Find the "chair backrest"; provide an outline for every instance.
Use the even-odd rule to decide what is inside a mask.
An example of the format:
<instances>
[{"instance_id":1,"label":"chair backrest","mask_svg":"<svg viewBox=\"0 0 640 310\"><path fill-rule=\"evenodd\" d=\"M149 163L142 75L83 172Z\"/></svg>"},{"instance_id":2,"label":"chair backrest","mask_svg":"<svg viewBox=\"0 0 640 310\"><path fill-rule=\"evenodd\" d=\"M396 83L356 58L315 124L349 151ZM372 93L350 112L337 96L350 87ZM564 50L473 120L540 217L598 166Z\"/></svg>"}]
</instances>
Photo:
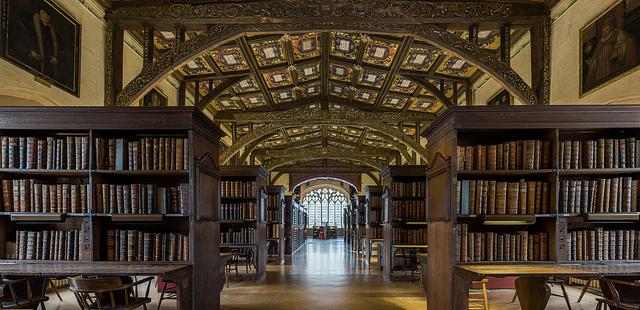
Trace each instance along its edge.
<instances>
[{"instance_id":1,"label":"chair backrest","mask_svg":"<svg viewBox=\"0 0 640 310\"><path fill-rule=\"evenodd\" d=\"M117 277L111 277L107 278L88 279L76 278L69 278L70 288L73 292L93 293L107 290L111 290L115 289L119 287L123 284L121 279Z\"/></svg>"},{"instance_id":2,"label":"chair backrest","mask_svg":"<svg viewBox=\"0 0 640 310\"><path fill-rule=\"evenodd\" d=\"M600 279L600 286L604 297L608 300L613 301L617 303L622 302L624 303L626 299L630 297L635 298L636 296L640 296L640 289L637 285L633 286L633 281L639 280L635 277L607 277ZM622 309L614 306L610 306L611 310L615 310ZM618 281L630 283L632 285L626 285Z\"/></svg>"},{"instance_id":3,"label":"chair backrest","mask_svg":"<svg viewBox=\"0 0 640 310\"><path fill-rule=\"evenodd\" d=\"M74 294L81 309L96 309L103 310L105 304L110 305L112 309L116 309L119 300L127 298L123 291L117 292L117 294L113 292L123 286L121 278L115 277L110 277L108 278L95 278L91 279L73 278L69 278L70 289Z\"/></svg>"}]
</instances>

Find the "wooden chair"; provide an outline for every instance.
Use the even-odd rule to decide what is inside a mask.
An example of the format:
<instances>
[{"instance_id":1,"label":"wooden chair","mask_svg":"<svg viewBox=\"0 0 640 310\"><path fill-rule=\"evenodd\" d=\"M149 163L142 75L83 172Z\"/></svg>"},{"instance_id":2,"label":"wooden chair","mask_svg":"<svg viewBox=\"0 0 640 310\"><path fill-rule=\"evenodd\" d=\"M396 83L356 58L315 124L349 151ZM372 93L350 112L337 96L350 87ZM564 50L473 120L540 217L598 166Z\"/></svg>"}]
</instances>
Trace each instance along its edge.
<instances>
[{"instance_id":1,"label":"wooden chair","mask_svg":"<svg viewBox=\"0 0 640 310\"><path fill-rule=\"evenodd\" d=\"M177 288L173 282L169 280L165 279L161 277L156 278L156 285L158 288L158 290L161 294L158 303L157 309L160 310L161 304L163 300L171 299L172 300L177 300L178 295L177 292Z\"/></svg>"},{"instance_id":2,"label":"wooden chair","mask_svg":"<svg viewBox=\"0 0 640 310\"><path fill-rule=\"evenodd\" d=\"M569 298L564 285L565 281L560 279L552 278L547 280L546 279L545 283L550 285L551 286L555 285L559 285L562 291L562 295L553 293L549 294L552 296L558 297L562 297L564 299L567 306L569 310L573 309L572 308L570 303ZM513 303L518 297L517 292L516 290L513 297L511 302Z\"/></svg>"},{"instance_id":3,"label":"wooden chair","mask_svg":"<svg viewBox=\"0 0 640 310\"><path fill-rule=\"evenodd\" d=\"M247 273L252 269L253 257L253 250L250 248L244 248L242 249L235 249L232 253L238 257L239 262L244 264Z\"/></svg>"},{"instance_id":4,"label":"wooden chair","mask_svg":"<svg viewBox=\"0 0 640 310\"><path fill-rule=\"evenodd\" d=\"M577 303L580 303L584 296L588 290L592 282L597 281L598 281L598 278L589 278L585 280L586 282L583 288L582 288L581 292L577 301Z\"/></svg>"},{"instance_id":5,"label":"wooden chair","mask_svg":"<svg viewBox=\"0 0 640 310\"><path fill-rule=\"evenodd\" d=\"M0 277L0 309L36 309L40 306L42 310L46 310L44 303L48 298L46 295L46 289L49 282L47 278L39 277L11 278L7 279Z\"/></svg>"},{"instance_id":6,"label":"wooden chair","mask_svg":"<svg viewBox=\"0 0 640 310\"><path fill-rule=\"evenodd\" d=\"M141 280L128 284L123 284L123 279L118 277L110 277L108 278L87 279L73 278L69 278L70 285L70 289L74 294L81 309L112 310L126 310L141 307L146 310L146 304L152 300L148 297L151 283L154 277L147 277ZM140 297L138 290L138 286L147 282L146 291L144 297Z\"/></svg>"},{"instance_id":7,"label":"wooden chair","mask_svg":"<svg viewBox=\"0 0 640 310\"><path fill-rule=\"evenodd\" d=\"M469 294L469 299L468 310L489 310L489 306L486 287L488 280L483 278L481 281L472 281L472 287L469 291L468 296ZM475 286L480 286L480 288L475 288Z\"/></svg>"},{"instance_id":8,"label":"wooden chair","mask_svg":"<svg viewBox=\"0 0 640 310\"><path fill-rule=\"evenodd\" d=\"M612 310L640 310L640 283L634 279L624 278L607 278L609 277L600 279L601 288L604 298L597 298L598 304L596 309L600 310L603 305L608 307Z\"/></svg>"}]
</instances>

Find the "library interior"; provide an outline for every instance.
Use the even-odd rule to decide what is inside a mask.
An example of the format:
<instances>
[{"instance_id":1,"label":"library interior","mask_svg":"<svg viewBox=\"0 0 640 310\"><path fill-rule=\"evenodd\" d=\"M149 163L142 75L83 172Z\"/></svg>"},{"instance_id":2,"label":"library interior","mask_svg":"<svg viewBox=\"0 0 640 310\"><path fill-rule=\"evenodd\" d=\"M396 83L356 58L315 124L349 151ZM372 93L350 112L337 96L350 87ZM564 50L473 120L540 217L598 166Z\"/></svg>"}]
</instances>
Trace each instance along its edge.
<instances>
[{"instance_id":1,"label":"library interior","mask_svg":"<svg viewBox=\"0 0 640 310\"><path fill-rule=\"evenodd\" d=\"M640 309L640 0L0 0L0 309L155 309L206 310L292 309L443 310Z\"/></svg>"}]
</instances>

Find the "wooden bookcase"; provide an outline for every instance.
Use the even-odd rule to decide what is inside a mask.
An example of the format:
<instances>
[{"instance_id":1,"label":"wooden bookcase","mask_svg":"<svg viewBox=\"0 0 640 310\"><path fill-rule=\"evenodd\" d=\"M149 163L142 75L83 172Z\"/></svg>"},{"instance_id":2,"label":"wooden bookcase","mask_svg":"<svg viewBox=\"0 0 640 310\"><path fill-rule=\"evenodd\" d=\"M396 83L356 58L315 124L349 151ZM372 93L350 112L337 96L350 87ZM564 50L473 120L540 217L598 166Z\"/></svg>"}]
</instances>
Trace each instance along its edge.
<instances>
[{"instance_id":1,"label":"wooden bookcase","mask_svg":"<svg viewBox=\"0 0 640 310\"><path fill-rule=\"evenodd\" d=\"M357 203L355 212L356 216L355 223L355 233L356 235L355 240L356 244L355 248L358 253L363 250L364 241L366 236L366 196L354 194L353 196L354 201Z\"/></svg>"},{"instance_id":2,"label":"wooden bookcase","mask_svg":"<svg viewBox=\"0 0 640 310\"><path fill-rule=\"evenodd\" d=\"M285 231L284 227L285 191L285 186L275 186L271 185L266 187L267 203L267 241L269 245L269 261L279 264L284 263L285 255Z\"/></svg>"},{"instance_id":3,"label":"wooden bookcase","mask_svg":"<svg viewBox=\"0 0 640 310\"><path fill-rule=\"evenodd\" d=\"M118 260L137 265L190 264L193 268L190 299L194 308L219 308L219 296L224 280L220 273L218 208L219 204L219 137L224 134L203 114L194 108L57 108L24 108L2 107L0 111L0 136L6 137L0 171L0 178L4 184L19 184L10 193L7 187L2 188L4 201L0 219L0 258L2 262L13 261L47 264L93 263L98 268ZM20 159L9 160L10 153L23 159L24 165L19 164ZM102 184L110 184L108 193L102 195ZM163 253L157 245L161 243L168 247ZM170 208L179 203L183 208ZM146 192L146 200L140 197ZM112 146L109 153L109 138ZM105 145L97 141L107 141ZM63 233L53 231L73 231Z\"/></svg>"},{"instance_id":4,"label":"wooden bookcase","mask_svg":"<svg viewBox=\"0 0 640 310\"><path fill-rule=\"evenodd\" d=\"M229 248L250 248L253 253L253 262L256 269L256 275L260 278L266 276L266 266L268 258L268 246L266 238L266 195L265 191L267 172L262 166L246 165L248 166L221 166L221 211L229 207L239 209L233 216L229 217L221 213L220 228L221 239L219 246Z\"/></svg>"},{"instance_id":5,"label":"wooden bookcase","mask_svg":"<svg viewBox=\"0 0 640 310\"><path fill-rule=\"evenodd\" d=\"M467 309L467 292L463 280L455 276L454 267L461 264L552 263L610 264L640 262L638 197L637 180L640 176L638 161L625 168L601 164L614 162L622 158L621 147L604 146L598 151L597 139L613 139L617 141L640 140L640 106L552 106L502 107L451 107L422 133L429 140L428 155L430 166L428 172L428 260L424 279L429 308L442 309ZM474 243L472 255L470 240L479 241L475 233L485 233L479 237L502 241L520 240L520 250L507 258L504 244L501 253L485 243L484 252L478 254ZM499 144L517 140L539 140L540 147L528 142L516 143L516 157L510 157L513 147L502 146L502 167L498 164ZM488 183L487 198L483 197L484 189L480 189L480 208L473 207L471 189L475 180L475 185ZM465 147L471 146L481 156L487 154L484 168L477 159L471 166L471 156ZM598 179L611 179L622 178L617 190L608 182L598 191ZM638 159L638 143L633 147L625 148L624 157ZM621 252L614 260L605 260L603 251L608 248ZM486 152L475 145L496 145L496 167L493 167L493 147L488 147ZM535 200L524 204L519 200L524 192L528 199L533 192ZM506 206L502 206L504 187L504 182L508 183ZM606 212L605 201L622 208ZM568 205L589 207L564 210L565 195ZM576 146L579 152L568 152L569 145ZM596 184L595 191L581 185L592 185L594 180ZM579 188L589 195L578 196ZM574 163L562 165L566 158ZM577 246L574 237L585 246ZM595 231L591 233L578 233L583 230ZM611 246L605 246L607 235ZM574 258L572 252L583 252ZM527 251L523 249L526 235ZM495 183L495 197L491 193ZM583 240L585 236L595 241ZM525 192L522 180L527 184ZM492 202L496 198L495 211ZM528 247L534 239L533 248Z\"/></svg>"},{"instance_id":6,"label":"wooden bookcase","mask_svg":"<svg viewBox=\"0 0 640 310\"><path fill-rule=\"evenodd\" d=\"M291 247L290 254L295 254L306 242L306 231L308 223L308 217L306 209L295 201L295 199L292 199L291 209L290 215L292 220L291 223Z\"/></svg>"},{"instance_id":7,"label":"wooden bookcase","mask_svg":"<svg viewBox=\"0 0 640 310\"><path fill-rule=\"evenodd\" d=\"M427 167L423 165L406 165L402 166L388 166L380 173L384 183L383 204L383 256L390 259L383 259L383 275L385 279L392 279L394 272L404 264L411 251L424 251L423 247L427 244L426 235L427 226L426 217L426 178L425 171ZM398 257L404 255L405 257Z\"/></svg>"},{"instance_id":8,"label":"wooden bookcase","mask_svg":"<svg viewBox=\"0 0 640 310\"><path fill-rule=\"evenodd\" d=\"M285 255L292 255L292 243L293 239L292 232L292 217L293 199L293 195L285 195L284 202L284 227L285 249Z\"/></svg>"},{"instance_id":9,"label":"wooden bookcase","mask_svg":"<svg viewBox=\"0 0 640 310\"><path fill-rule=\"evenodd\" d=\"M367 254L367 261L370 261L372 250L372 243L383 239L383 228L382 224L383 206L383 201L382 197L384 189L383 186L367 186L365 189L365 225L366 229L365 246L365 250Z\"/></svg>"}]
</instances>

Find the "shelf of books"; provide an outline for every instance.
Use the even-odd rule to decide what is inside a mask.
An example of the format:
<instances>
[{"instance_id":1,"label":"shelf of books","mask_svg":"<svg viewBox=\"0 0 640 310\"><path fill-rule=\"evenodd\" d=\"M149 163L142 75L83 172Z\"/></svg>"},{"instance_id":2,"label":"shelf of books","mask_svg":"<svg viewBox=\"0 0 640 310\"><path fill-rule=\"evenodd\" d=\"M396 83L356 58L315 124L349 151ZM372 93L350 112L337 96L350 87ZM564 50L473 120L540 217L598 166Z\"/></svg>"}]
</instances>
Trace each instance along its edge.
<instances>
[{"instance_id":1,"label":"shelf of books","mask_svg":"<svg viewBox=\"0 0 640 310\"><path fill-rule=\"evenodd\" d=\"M285 251L285 255L291 255L292 251L292 217L293 199L293 195L284 195L284 229Z\"/></svg>"},{"instance_id":2,"label":"shelf of books","mask_svg":"<svg viewBox=\"0 0 640 310\"><path fill-rule=\"evenodd\" d=\"M308 217L306 209L301 205L293 199L292 201L291 216L292 221L291 228L291 239L292 241L291 254L295 254L306 242L306 231L308 223Z\"/></svg>"},{"instance_id":3,"label":"shelf of books","mask_svg":"<svg viewBox=\"0 0 640 310\"><path fill-rule=\"evenodd\" d=\"M587 264L640 262L639 185L640 179L640 108L625 106L546 106L542 107L514 107L500 109L492 107L453 108L444 113L423 133L430 142L427 155L431 160L428 172L429 212L428 242L438 246L437 251L430 251L425 281L427 287L439 286L437 290L427 290L427 295L447 298L433 298L437 302L461 299L464 293L443 288L454 288L453 267L457 264L486 264L571 262ZM449 304L429 304L431 308L449 308Z\"/></svg>"},{"instance_id":4,"label":"shelf of books","mask_svg":"<svg viewBox=\"0 0 640 310\"><path fill-rule=\"evenodd\" d=\"M383 201L382 197L383 193L383 186L368 186L364 188L365 194L365 231L366 235L365 240L365 250L369 261L372 254L373 247L372 242L384 239L383 238L382 214L383 206Z\"/></svg>"},{"instance_id":5,"label":"shelf of books","mask_svg":"<svg viewBox=\"0 0 640 310\"><path fill-rule=\"evenodd\" d=\"M355 209L356 215L355 224L356 246L355 248L358 253L364 253L363 247L366 235L366 195L360 195L354 194L354 200L357 201L356 210Z\"/></svg>"},{"instance_id":6,"label":"shelf of books","mask_svg":"<svg viewBox=\"0 0 640 310\"><path fill-rule=\"evenodd\" d=\"M395 271L406 269L417 262L416 258L417 253L425 251L424 247L427 243L426 200L426 165L405 165L403 166L387 166L381 173L385 190L383 194L383 274L385 279L392 279Z\"/></svg>"},{"instance_id":7,"label":"shelf of books","mask_svg":"<svg viewBox=\"0 0 640 310\"><path fill-rule=\"evenodd\" d=\"M266 201L267 197L265 190L267 171L261 166L249 165L245 166L220 166L221 174L220 191L221 195L220 218L220 246L227 248L247 248L251 249L253 263L258 277L266 277L266 266L268 259L267 228L267 216Z\"/></svg>"},{"instance_id":8,"label":"shelf of books","mask_svg":"<svg viewBox=\"0 0 640 310\"><path fill-rule=\"evenodd\" d=\"M283 264L285 257L285 236L284 231L285 187L283 186L275 186L271 185L266 187L267 202L266 206L267 218L267 241L268 245L269 261L279 264Z\"/></svg>"},{"instance_id":9,"label":"shelf of books","mask_svg":"<svg viewBox=\"0 0 640 310\"><path fill-rule=\"evenodd\" d=\"M194 276L194 291L210 287L213 279L218 293L222 288L223 279L217 273L219 262L218 242L217 189L219 180L218 159L220 129L198 111L190 108L123 109L105 108L0 108L0 138L1 146L0 169L2 211L0 215L0 260L36 263L57 263L92 262L96 264L123 261L133 264L192 264L194 273L207 277ZM219 305L219 294L193 295L195 307Z\"/></svg>"}]
</instances>

